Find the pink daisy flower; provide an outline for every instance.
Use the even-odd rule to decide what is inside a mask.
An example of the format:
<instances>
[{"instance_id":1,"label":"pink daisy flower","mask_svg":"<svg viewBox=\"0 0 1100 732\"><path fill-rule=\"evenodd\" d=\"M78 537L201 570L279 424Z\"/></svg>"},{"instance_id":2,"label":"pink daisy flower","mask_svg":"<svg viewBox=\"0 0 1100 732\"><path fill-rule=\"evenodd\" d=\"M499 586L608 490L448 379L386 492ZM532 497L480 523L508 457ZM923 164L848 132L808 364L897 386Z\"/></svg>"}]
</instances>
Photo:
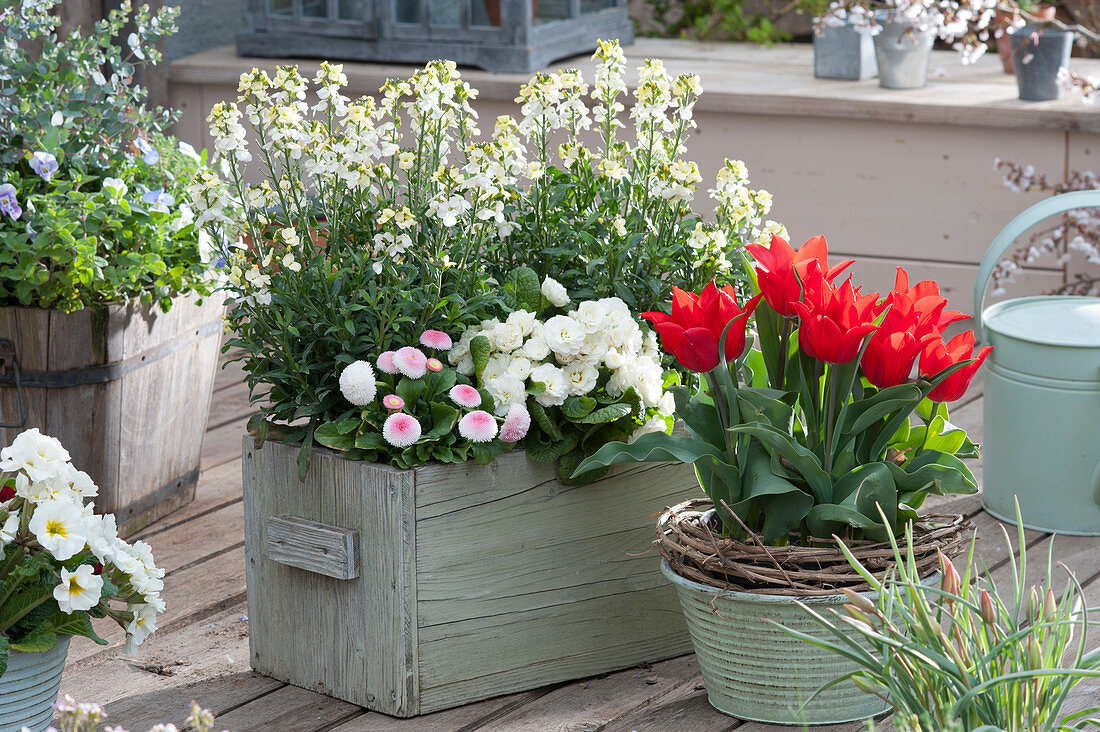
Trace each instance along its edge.
<instances>
[{"instance_id":1,"label":"pink daisy flower","mask_svg":"<svg viewBox=\"0 0 1100 732\"><path fill-rule=\"evenodd\" d=\"M524 404L518 403L512 405L509 409L500 430L500 438L502 442L513 443L523 439L529 431L531 424L531 415Z\"/></svg>"},{"instance_id":2,"label":"pink daisy flower","mask_svg":"<svg viewBox=\"0 0 1100 732\"><path fill-rule=\"evenodd\" d=\"M397 370L405 376L414 379L419 379L425 375L427 368L426 363L427 357L423 352L414 347L406 346L396 351L393 356L393 363Z\"/></svg>"},{"instance_id":3,"label":"pink daisy flower","mask_svg":"<svg viewBox=\"0 0 1100 732\"><path fill-rule=\"evenodd\" d=\"M428 358L426 362L426 368L433 372L438 372L442 370L443 366L442 362L438 359L434 358Z\"/></svg>"},{"instance_id":4,"label":"pink daisy flower","mask_svg":"<svg viewBox=\"0 0 1100 732\"><path fill-rule=\"evenodd\" d=\"M458 426L460 435L470 441L482 443L491 441L497 434L498 426L495 418L487 412L482 410L477 410L467 414L459 420Z\"/></svg>"},{"instance_id":5,"label":"pink daisy flower","mask_svg":"<svg viewBox=\"0 0 1100 732\"><path fill-rule=\"evenodd\" d=\"M391 394L384 397L382 400L383 405L388 409L393 410L401 410L405 405L404 399L395 394Z\"/></svg>"},{"instance_id":6,"label":"pink daisy flower","mask_svg":"<svg viewBox=\"0 0 1100 732\"><path fill-rule=\"evenodd\" d=\"M481 403L481 396L477 389L469 385L464 385L460 384L453 387L449 390L449 396L455 403L462 407L471 409L478 407Z\"/></svg>"},{"instance_id":7,"label":"pink daisy flower","mask_svg":"<svg viewBox=\"0 0 1100 732\"><path fill-rule=\"evenodd\" d=\"M376 364L381 371L388 374L393 374L397 373L397 368L393 360L395 353L394 351L384 351L378 358Z\"/></svg>"},{"instance_id":8,"label":"pink daisy flower","mask_svg":"<svg viewBox=\"0 0 1100 732\"><path fill-rule=\"evenodd\" d=\"M400 412L390 414L384 423L382 432L385 440L395 447L403 448L413 445L421 438L422 428L419 422L413 416Z\"/></svg>"},{"instance_id":9,"label":"pink daisy flower","mask_svg":"<svg viewBox=\"0 0 1100 732\"><path fill-rule=\"evenodd\" d=\"M420 342L423 346L440 351L447 351L451 349L453 344L451 337L447 334L441 331L435 330L425 330L420 337Z\"/></svg>"}]
</instances>

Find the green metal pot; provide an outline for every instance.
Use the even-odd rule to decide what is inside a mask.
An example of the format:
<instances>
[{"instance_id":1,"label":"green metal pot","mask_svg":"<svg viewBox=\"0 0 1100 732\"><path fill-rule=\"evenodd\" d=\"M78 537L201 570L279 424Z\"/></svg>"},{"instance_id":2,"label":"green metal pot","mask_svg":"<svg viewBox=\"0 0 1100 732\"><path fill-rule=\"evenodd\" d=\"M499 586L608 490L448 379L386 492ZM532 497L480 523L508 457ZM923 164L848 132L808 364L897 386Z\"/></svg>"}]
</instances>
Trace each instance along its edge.
<instances>
[{"instance_id":1,"label":"green metal pot","mask_svg":"<svg viewBox=\"0 0 1100 732\"><path fill-rule=\"evenodd\" d=\"M61 636L51 650L40 653L28 653L10 650L7 669L0 678L0 732L19 732L25 727L32 732L41 732L49 727L53 714L52 705L56 702L71 636Z\"/></svg>"},{"instance_id":2,"label":"green metal pot","mask_svg":"<svg viewBox=\"0 0 1100 732\"><path fill-rule=\"evenodd\" d=\"M666 561L662 560L662 572L676 586L711 704L717 710L739 719L786 725L816 725L864 720L886 712L889 707L881 698L862 692L850 681L829 688L802 707L817 689L856 667L835 654L791 636L767 621L773 621L791 629L824 638L833 637L796 604L793 597L722 590L688 580L675 573ZM827 617L829 607L838 609L848 600L842 595L796 598ZM866 593L874 601L875 593Z\"/></svg>"},{"instance_id":3,"label":"green metal pot","mask_svg":"<svg viewBox=\"0 0 1100 732\"><path fill-rule=\"evenodd\" d=\"M1014 524L1017 498L1025 527L1064 534L1100 535L1100 377L1100 297L1042 296L1011 299L982 309L986 285L997 262L1022 234L1047 218L1070 210L1100 207L1100 191L1089 190L1055 196L1025 210L995 238L980 267L975 288L975 312L982 341L995 347L985 365L983 417L983 503L989 514Z\"/></svg>"}]
</instances>

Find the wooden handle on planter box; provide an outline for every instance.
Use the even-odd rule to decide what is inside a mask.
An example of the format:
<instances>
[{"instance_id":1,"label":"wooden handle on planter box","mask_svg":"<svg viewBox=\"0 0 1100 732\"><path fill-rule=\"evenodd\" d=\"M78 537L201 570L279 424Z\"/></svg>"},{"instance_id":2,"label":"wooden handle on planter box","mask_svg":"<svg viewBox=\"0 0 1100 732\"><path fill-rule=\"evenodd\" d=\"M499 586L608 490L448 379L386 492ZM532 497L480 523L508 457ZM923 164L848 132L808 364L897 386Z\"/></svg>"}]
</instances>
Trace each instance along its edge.
<instances>
[{"instance_id":1,"label":"wooden handle on planter box","mask_svg":"<svg viewBox=\"0 0 1100 732\"><path fill-rule=\"evenodd\" d=\"M359 576L359 535L357 531L329 525L289 515L271 516L266 519L267 543L267 557L273 561L289 566L343 580L353 579Z\"/></svg>"}]
</instances>

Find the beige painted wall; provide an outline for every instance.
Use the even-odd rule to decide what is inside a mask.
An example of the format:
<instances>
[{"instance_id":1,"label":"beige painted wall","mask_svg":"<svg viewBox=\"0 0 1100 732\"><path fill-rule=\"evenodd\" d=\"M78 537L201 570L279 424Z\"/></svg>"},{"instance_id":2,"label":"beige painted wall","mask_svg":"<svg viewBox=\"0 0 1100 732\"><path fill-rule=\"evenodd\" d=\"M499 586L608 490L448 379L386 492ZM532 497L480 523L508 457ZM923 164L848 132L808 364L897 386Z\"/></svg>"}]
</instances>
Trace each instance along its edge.
<instances>
[{"instance_id":1,"label":"beige painted wall","mask_svg":"<svg viewBox=\"0 0 1100 732\"><path fill-rule=\"evenodd\" d=\"M990 241L1009 220L1040 197L1011 193L992 166L996 156L1032 165L1058 179L1068 169L1089 168L1100 156L1100 134L1071 129L1100 129L1100 114L1071 101L1028 106L1014 100L1014 85L988 64L977 70L953 71L920 92L889 92L868 83L813 82L808 49L726 49L734 44L698 44L643 40L630 51L633 57L649 49L661 52L673 70L696 69L703 73L704 97L697 107L698 128L689 143L689 156L700 163L704 180L696 203L702 211L710 208L705 192L726 156L747 162L754 186L769 189L776 199L772 217L784 223L797 244L818 232L826 235L835 254L858 259L854 271L868 291L890 289L897 265L905 266L915 279L936 278L956 308L970 311L976 269ZM184 112L177 129L183 139L210 146L203 117L216 101L235 97L235 83L228 83L225 55L173 63L172 103ZM512 99L523 77L469 72L482 94L477 106L486 128L497 114L517 112ZM408 72L407 68L358 65L348 73L353 96L375 90L379 79ZM1064 272L1053 266L1027 272L1011 295L1033 294L1061 284ZM233 58L232 78L255 63L272 66L273 62ZM933 65L955 61L945 53Z\"/></svg>"}]
</instances>

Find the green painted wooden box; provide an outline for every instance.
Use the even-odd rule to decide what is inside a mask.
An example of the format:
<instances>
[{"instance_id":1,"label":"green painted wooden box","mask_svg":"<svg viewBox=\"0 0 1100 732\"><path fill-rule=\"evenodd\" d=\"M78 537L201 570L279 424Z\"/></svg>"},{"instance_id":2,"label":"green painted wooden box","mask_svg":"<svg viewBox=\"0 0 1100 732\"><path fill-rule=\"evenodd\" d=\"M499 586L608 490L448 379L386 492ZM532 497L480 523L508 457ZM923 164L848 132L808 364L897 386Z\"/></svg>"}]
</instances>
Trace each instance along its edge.
<instances>
[{"instance_id":1,"label":"green painted wooden box","mask_svg":"<svg viewBox=\"0 0 1100 732\"><path fill-rule=\"evenodd\" d=\"M298 449L271 441L257 448L253 437L245 436L243 468L251 663L261 673L395 716L414 716L500 695L689 653L692 648L674 587L661 575L659 558L651 545L657 513L699 491L691 465L649 464L619 468L599 482L578 488L557 481L555 467L531 462L519 451L507 454L491 464L430 465L410 470L347 461L329 450L315 450L306 479L299 482L295 462Z\"/></svg>"}]
</instances>

